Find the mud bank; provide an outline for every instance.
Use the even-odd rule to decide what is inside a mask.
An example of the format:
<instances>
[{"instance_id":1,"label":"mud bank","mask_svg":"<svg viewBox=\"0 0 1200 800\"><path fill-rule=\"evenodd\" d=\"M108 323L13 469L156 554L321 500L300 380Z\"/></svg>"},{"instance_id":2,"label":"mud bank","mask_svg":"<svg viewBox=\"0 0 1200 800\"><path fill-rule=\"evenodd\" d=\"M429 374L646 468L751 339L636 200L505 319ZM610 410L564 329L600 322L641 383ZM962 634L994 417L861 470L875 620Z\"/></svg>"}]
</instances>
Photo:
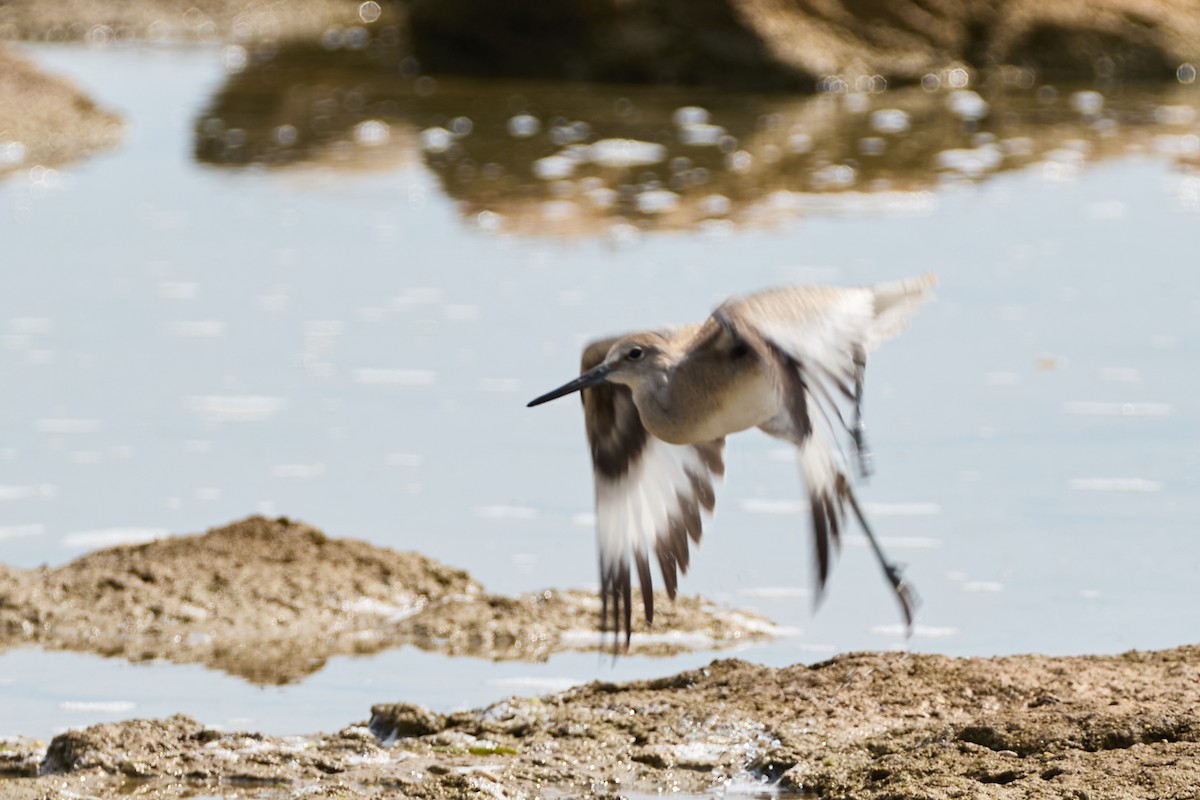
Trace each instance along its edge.
<instances>
[{"instance_id":1,"label":"mud bank","mask_svg":"<svg viewBox=\"0 0 1200 800\"><path fill-rule=\"evenodd\" d=\"M168 799L221 790L247 797L375 797L397 793L418 798L618 795L623 792L665 790L698 792L738 785L818 797L923 798L1191 797L1200 775L1200 647L1102 657L956 659L930 655L857 653L815 665L771 668L729 659L660 680L620 684L596 683L541 698L513 698L479 709L442 716L405 703L377 704L370 717L335 734L285 738L210 730L187 717L106 724L58 735L47 747L29 742L10 743L0 754L6 797L44 797L61 790L107 798L135 790Z\"/></svg>"},{"instance_id":2,"label":"mud bank","mask_svg":"<svg viewBox=\"0 0 1200 800\"><path fill-rule=\"evenodd\" d=\"M0 175L36 165L55 167L113 146L122 139L123 123L117 115L98 107L71 83L40 71L31 63L0 46Z\"/></svg>"},{"instance_id":3,"label":"mud bank","mask_svg":"<svg viewBox=\"0 0 1200 800\"><path fill-rule=\"evenodd\" d=\"M596 631L600 601L591 592L548 590L515 598L490 595L468 574L415 553L398 553L360 541L331 538L311 526L290 520L253 517L206 533L98 551L60 567L22 570L0 566L0 649L27 644L91 652L138 661L161 658L181 663L201 663L260 684L288 684L320 669L330 656L373 652L404 645L451 654L500 659L541 660L560 650L594 650L606 644ZM663 595L654 631L639 629L630 648L636 653L665 655L689 649L715 647L779 635L782 631L757 615L725 610L698 598L681 598L672 604Z\"/></svg>"}]
</instances>

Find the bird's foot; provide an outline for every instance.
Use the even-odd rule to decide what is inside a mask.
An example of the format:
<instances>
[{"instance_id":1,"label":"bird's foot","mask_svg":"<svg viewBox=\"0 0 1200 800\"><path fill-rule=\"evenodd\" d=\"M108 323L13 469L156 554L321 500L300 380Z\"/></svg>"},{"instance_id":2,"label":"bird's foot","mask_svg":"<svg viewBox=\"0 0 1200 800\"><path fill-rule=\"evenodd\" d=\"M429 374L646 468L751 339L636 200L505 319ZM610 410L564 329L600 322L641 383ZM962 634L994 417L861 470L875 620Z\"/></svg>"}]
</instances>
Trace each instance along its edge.
<instances>
[{"instance_id":1,"label":"bird's foot","mask_svg":"<svg viewBox=\"0 0 1200 800\"><path fill-rule=\"evenodd\" d=\"M915 613L920 604L920 599L911 583L906 580L903 575L903 566L889 563L884 565L884 570L887 577L892 586L903 614L906 628L906 636L911 638Z\"/></svg>"}]
</instances>

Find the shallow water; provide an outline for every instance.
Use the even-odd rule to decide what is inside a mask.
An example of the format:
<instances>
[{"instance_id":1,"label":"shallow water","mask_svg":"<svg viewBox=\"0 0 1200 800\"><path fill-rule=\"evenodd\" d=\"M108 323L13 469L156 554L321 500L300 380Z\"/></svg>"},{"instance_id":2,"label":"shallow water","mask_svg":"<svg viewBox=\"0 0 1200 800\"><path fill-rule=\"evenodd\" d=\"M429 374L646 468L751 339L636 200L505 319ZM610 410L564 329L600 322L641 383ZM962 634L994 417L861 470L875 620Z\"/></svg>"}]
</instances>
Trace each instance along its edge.
<instances>
[{"instance_id":1,"label":"shallow water","mask_svg":"<svg viewBox=\"0 0 1200 800\"><path fill-rule=\"evenodd\" d=\"M574 374L580 345L590 335L700 318L726 295L785 282L867 283L935 269L942 279L937 301L872 359L865 406L877 472L860 492L888 549L904 562L924 601L911 649L957 655L1106 652L1195 641L1200 497L1197 348L1200 325L1200 193L1197 85L1111 93L1099 111L1092 96L1015 89L976 122L970 96L903 92L804 100L570 86L383 79L345 66L281 76L226 72L230 51L37 47L29 51L46 68L69 75L132 122L121 148L61 170L17 173L0 184L0 553L9 565L60 564L92 548L152 535L194 532L258 511L304 519L330 533L423 552L468 570L494 592L595 585L589 466L576 402L525 409L525 401ZM182 711L214 725L290 734L336 728L368 717L370 704L403 699L446 710L586 680L659 676L711 660L711 652L660 660L564 654L541 664L502 664L402 650L332 663L299 686L263 689L194 666L144 665L26 649L0 654L1 733L47 736L66 725ZM772 665L816 660L842 650L902 646L896 610L862 541L848 541L819 614L811 613L808 535L796 470L785 447L755 432L731 439L717 513L683 590L761 611L799 634L736 655ZM628 144L570 151L606 138L664 141L662 152Z\"/></svg>"}]
</instances>

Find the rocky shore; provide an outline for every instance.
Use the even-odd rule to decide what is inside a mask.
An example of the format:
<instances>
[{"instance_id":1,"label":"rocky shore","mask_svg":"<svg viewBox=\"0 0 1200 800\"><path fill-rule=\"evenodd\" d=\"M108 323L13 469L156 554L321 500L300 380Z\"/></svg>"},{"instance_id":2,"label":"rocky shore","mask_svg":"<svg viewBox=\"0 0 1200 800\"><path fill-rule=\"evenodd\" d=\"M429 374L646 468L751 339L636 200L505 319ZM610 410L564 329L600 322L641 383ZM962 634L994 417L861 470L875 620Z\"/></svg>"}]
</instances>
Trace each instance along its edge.
<instances>
[{"instance_id":1,"label":"rocky shore","mask_svg":"<svg viewBox=\"0 0 1200 800\"><path fill-rule=\"evenodd\" d=\"M113 723L63 733L48 743L9 741L0 751L0 788L6 798L155 796L165 799L231 793L250 798L319 797L617 797L630 792L701 792L774 788L779 794L826 798L1190 798L1200 780L1200 647L1186 647L1158 652L1069 658L1030 656L960 659L931 655L856 653L808 667L771 668L729 659L663 679L615 685L599 682L540 698L511 698L487 707L443 716L401 701L382 702L366 717L335 733L286 738L208 729L188 717Z\"/></svg>"}]
</instances>

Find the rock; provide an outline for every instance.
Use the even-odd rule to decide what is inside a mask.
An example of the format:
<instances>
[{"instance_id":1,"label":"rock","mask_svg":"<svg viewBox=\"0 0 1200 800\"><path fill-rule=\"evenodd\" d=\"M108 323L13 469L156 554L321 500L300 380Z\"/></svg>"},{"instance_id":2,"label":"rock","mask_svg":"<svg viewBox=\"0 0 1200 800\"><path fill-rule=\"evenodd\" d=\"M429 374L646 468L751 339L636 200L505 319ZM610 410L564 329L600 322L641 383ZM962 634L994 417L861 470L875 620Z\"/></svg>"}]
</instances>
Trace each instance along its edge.
<instances>
[{"instance_id":1,"label":"rock","mask_svg":"<svg viewBox=\"0 0 1200 800\"><path fill-rule=\"evenodd\" d=\"M440 715L435 714L422 706L406 703L395 703L372 706L368 727L374 735L385 742L393 739L428 735L442 730L444 726L444 718Z\"/></svg>"}]
</instances>

